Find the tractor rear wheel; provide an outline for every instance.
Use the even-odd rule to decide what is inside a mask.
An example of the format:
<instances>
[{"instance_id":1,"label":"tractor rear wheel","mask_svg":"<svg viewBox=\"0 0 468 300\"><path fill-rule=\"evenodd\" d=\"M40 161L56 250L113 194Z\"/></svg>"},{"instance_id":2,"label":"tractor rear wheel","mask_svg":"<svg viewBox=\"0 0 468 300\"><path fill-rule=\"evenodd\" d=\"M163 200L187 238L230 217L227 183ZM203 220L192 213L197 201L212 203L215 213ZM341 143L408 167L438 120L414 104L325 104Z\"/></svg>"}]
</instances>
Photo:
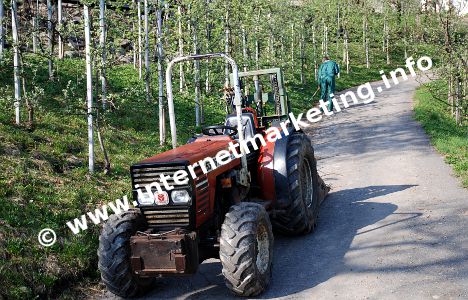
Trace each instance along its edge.
<instances>
[{"instance_id":1,"label":"tractor rear wheel","mask_svg":"<svg viewBox=\"0 0 468 300\"><path fill-rule=\"evenodd\" d=\"M310 233L315 227L319 211L318 176L316 168L316 162L313 149L310 141L305 134L298 132L292 134L289 139L287 149L287 176L289 191L289 205L286 209L286 212L277 216L274 221L275 229L284 234L289 235L296 235Z\"/></svg>"},{"instance_id":2,"label":"tractor rear wheel","mask_svg":"<svg viewBox=\"0 0 468 300\"><path fill-rule=\"evenodd\" d=\"M101 277L108 290L117 295L124 298L132 297L145 290L152 284L154 279L150 278L140 278L133 273L130 262L130 236L135 235L138 230L144 230L145 226L145 221L140 211L136 209L132 209L117 215L112 215L104 225L99 239L98 258L98 266L101 273Z\"/></svg>"},{"instance_id":3,"label":"tractor rear wheel","mask_svg":"<svg viewBox=\"0 0 468 300\"><path fill-rule=\"evenodd\" d=\"M266 289L270 281L273 256L273 243L274 241L271 224L267 213L263 206L255 203L242 202L231 207L229 211L225 216L225 220L222 226L220 244L220 258L223 268L222 272L224 276L227 287L235 294L241 296L254 296L259 294Z\"/></svg>"}]
</instances>

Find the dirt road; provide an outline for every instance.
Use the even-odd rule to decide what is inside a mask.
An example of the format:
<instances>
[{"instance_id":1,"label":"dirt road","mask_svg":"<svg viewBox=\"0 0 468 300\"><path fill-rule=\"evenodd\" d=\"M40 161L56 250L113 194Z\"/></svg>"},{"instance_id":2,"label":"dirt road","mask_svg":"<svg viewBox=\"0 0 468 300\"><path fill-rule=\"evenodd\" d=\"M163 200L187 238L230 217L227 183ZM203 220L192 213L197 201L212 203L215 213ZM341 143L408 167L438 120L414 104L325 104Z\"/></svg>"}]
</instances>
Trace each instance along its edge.
<instances>
[{"instance_id":1,"label":"dirt road","mask_svg":"<svg viewBox=\"0 0 468 300\"><path fill-rule=\"evenodd\" d=\"M452 176L452 171L430 145L427 137L420 126L412 118L412 98L418 82L410 80L378 94L373 103L351 107L331 117L325 118L309 132L315 148L319 169L326 183L332 186L331 194L322 205L317 229L313 234L297 238L276 237L274 268L271 286L260 298L320 299L468 299L468 191L461 188L458 180ZM143 299L175 298L186 299L225 299L231 297L224 285L219 260L210 260L201 265L198 275L184 279L161 279L155 289ZM375 82L373 86L382 86L382 82ZM109 293L106 298L113 298Z\"/></svg>"}]
</instances>

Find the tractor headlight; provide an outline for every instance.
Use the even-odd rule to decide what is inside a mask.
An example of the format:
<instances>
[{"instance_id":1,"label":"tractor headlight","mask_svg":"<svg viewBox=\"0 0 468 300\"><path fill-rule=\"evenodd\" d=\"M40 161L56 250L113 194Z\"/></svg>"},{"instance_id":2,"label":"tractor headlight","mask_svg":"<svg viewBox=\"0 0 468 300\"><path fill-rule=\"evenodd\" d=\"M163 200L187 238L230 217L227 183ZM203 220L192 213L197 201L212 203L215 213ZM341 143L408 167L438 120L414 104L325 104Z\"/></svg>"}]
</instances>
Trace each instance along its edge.
<instances>
[{"instance_id":1,"label":"tractor headlight","mask_svg":"<svg viewBox=\"0 0 468 300\"><path fill-rule=\"evenodd\" d=\"M186 190L175 190L171 192L171 197L174 204L189 204L191 200L191 197L188 191Z\"/></svg>"},{"instance_id":2,"label":"tractor headlight","mask_svg":"<svg viewBox=\"0 0 468 300\"><path fill-rule=\"evenodd\" d=\"M138 192L137 196L137 200L139 204L146 205L154 205L155 203L154 197L153 195L146 192Z\"/></svg>"}]
</instances>

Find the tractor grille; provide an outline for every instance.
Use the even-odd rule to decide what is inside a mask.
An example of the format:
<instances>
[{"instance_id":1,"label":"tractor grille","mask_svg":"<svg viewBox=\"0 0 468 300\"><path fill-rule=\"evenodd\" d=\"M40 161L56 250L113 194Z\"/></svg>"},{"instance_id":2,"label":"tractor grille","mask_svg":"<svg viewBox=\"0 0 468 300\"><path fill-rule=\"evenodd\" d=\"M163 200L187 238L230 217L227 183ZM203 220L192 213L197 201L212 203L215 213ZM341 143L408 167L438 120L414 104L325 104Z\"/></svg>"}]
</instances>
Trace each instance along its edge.
<instances>
[{"instance_id":1,"label":"tractor grille","mask_svg":"<svg viewBox=\"0 0 468 300\"><path fill-rule=\"evenodd\" d=\"M149 226L153 228L158 227L172 228L179 227L188 227L190 224L190 206L180 205L173 205L171 201L170 201L169 205L161 206L156 205L146 206L141 206L141 210L145 217ZM159 166L137 165L132 167L132 182L135 201L137 198L136 185L138 184L140 189L146 192L145 186L155 182L159 183L162 190L166 190L163 184L160 180L160 175L163 174L172 177L167 179L168 184L174 187L175 190L180 189L188 189L190 194L192 189L190 183L181 185L174 182L173 177L174 173L179 170L186 170L186 166L173 166L169 167L165 166ZM153 187L151 191L155 192L157 188ZM167 192L170 196L172 190Z\"/></svg>"},{"instance_id":2,"label":"tractor grille","mask_svg":"<svg viewBox=\"0 0 468 300\"><path fill-rule=\"evenodd\" d=\"M160 175L163 174L172 178L167 179L168 184L174 186L177 188L189 187L189 184L183 185L178 185L174 183L173 177L174 173L179 170L183 170L187 169L183 166L177 167L166 167L156 166L152 167L150 166L138 167L134 166L132 169L133 188L135 188L135 185L138 184L143 187L154 182L158 182L164 191L164 186L160 180Z\"/></svg>"},{"instance_id":3,"label":"tractor grille","mask_svg":"<svg viewBox=\"0 0 468 300\"><path fill-rule=\"evenodd\" d=\"M167 206L165 207L150 207L142 208L142 211L150 227L184 227L189 226L190 222L190 211L188 207L172 206Z\"/></svg>"}]
</instances>

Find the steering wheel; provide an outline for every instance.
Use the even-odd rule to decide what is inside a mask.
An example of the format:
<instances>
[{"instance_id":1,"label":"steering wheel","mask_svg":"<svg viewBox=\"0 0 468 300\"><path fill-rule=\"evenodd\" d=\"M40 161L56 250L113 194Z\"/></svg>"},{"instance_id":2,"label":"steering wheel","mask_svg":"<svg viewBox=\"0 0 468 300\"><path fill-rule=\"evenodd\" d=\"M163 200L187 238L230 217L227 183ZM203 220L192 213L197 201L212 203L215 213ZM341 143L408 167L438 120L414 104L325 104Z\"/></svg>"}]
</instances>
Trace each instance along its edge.
<instances>
[{"instance_id":1,"label":"steering wheel","mask_svg":"<svg viewBox=\"0 0 468 300\"><path fill-rule=\"evenodd\" d=\"M227 130L228 130L231 132L227 134L232 137L233 136L235 136L238 132L237 128L231 126L223 125L215 125L211 126L207 126L203 128L202 129L202 133L205 135L211 136L224 135L224 131Z\"/></svg>"}]
</instances>

